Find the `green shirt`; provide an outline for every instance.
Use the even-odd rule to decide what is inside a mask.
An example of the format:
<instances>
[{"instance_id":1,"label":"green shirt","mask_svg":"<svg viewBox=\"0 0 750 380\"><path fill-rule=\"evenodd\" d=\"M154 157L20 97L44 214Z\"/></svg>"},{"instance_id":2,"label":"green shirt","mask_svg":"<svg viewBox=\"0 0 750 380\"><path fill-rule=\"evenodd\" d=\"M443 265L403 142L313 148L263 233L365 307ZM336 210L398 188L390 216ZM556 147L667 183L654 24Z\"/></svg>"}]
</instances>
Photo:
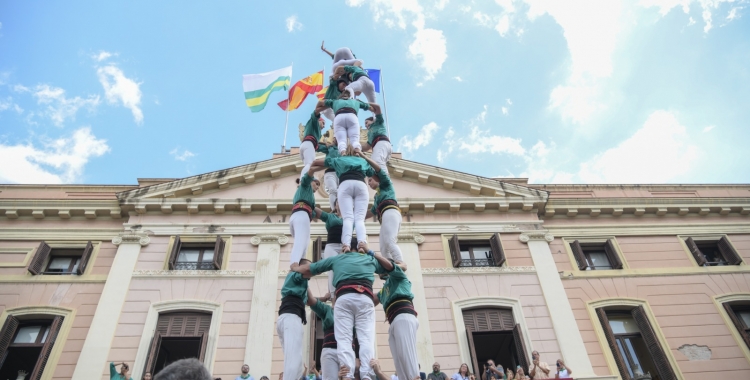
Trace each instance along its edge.
<instances>
[{"instance_id":1,"label":"green shirt","mask_svg":"<svg viewBox=\"0 0 750 380\"><path fill-rule=\"evenodd\" d=\"M324 99L328 100L332 100L337 99L340 97L341 93L338 89L338 79L336 78L331 78L329 82L329 85L327 90L324 96Z\"/></svg>"},{"instance_id":2,"label":"green shirt","mask_svg":"<svg viewBox=\"0 0 750 380\"><path fill-rule=\"evenodd\" d=\"M332 213L322 212L320 216L319 214L319 219L320 219L325 222L326 228L327 230L334 227L338 227L343 225L343 220L337 216L338 215Z\"/></svg>"},{"instance_id":3,"label":"green shirt","mask_svg":"<svg viewBox=\"0 0 750 380\"><path fill-rule=\"evenodd\" d=\"M345 108L350 108L354 110L356 115L359 109L369 110L369 104L356 99L338 99L332 100L328 99L324 101L325 106L333 108L334 113L337 113L340 109Z\"/></svg>"},{"instance_id":4,"label":"green shirt","mask_svg":"<svg viewBox=\"0 0 750 380\"><path fill-rule=\"evenodd\" d=\"M393 300L405 298L411 300L415 297L411 291L411 283L399 266L394 264L394 269L390 272L388 277L378 295L380 301L383 307L385 311Z\"/></svg>"},{"instance_id":5,"label":"green shirt","mask_svg":"<svg viewBox=\"0 0 750 380\"><path fill-rule=\"evenodd\" d=\"M374 279L373 273L384 273L386 272L376 259L369 255L360 253L353 251L340 254L311 264L310 268L312 275L315 275L332 270L334 271L333 284L335 287L340 281L351 280L367 280L373 283Z\"/></svg>"},{"instance_id":6,"label":"green shirt","mask_svg":"<svg viewBox=\"0 0 750 380\"><path fill-rule=\"evenodd\" d=\"M323 331L333 329L334 325L334 311L331 306L325 303L318 300L311 308L315 313L322 321Z\"/></svg>"},{"instance_id":7,"label":"green shirt","mask_svg":"<svg viewBox=\"0 0 750 380\"><path fill-rule=\"evenodd\" d=\"M393 184L388 175L385 171L381 169L377 174L380 180L378 188L374 197L374 203L371 209L372 214L377 214L377 206L382 202L386 200L396 200L395 190Z\"/></svg>"},{"instance_id":8,"label":"green shirt","mask_svg":"<svg viewBox=\"0 0 750 380\"><path fill-rule=\"evenodd\" d=\"M311 185L313 178L309 174L305 173L302 178L293 198L293 203L303 201L309 204L313 209L315 206L315 199L313 190Z\"/></svg>"},{"instance_id":9,"label":"green shirt","mask_svg":"<svg viewBox=\"0 0 750 380\"><path fill-rule=\"evenodd\" d=\"M383 114L375 115L375 119L368 129L368 143L371 147L376 137L381 136L387 136L387 132L382 115Z\"/></svg>"},{"instance_id":10,"label":"green shirt","mask_svg":"<svg viewBox=\"0 0 750 380\"><path fill-rule=\"evenodd\" d=\"M368 76L365 70L360 67L356 66L344 66L345 73L346 72L350 74L351 74L352 80L353 81L357 81L360 77L364 76Z\"/></svg>"},{"instance_id":11,"label":"green shirt","mask_svg":"<svg viewBox=\"0 0 750 380\"><path fill-rule=\"evenodd\" d=\"M132 380L132 376L128 379L127 379L119 373L117 371L116 366L114 362L110 362L110 380Z\"/></svg>"},{"instance_id":12,"label":"green shirt","mask_svg":"<svg viewBox=\"0 0 750 380\"><path fill-rule=\"evenodd\" d=\"M290 271L285 280L282 288L281 293L282 298L288 295L296 296L302 298L303 303L307 304L307 299L308 279L305 279L301 274L296 272Z\"/></svg>"},{"instance_id":13,"label":"green shirt","mask_svg":"<svg viewBox=\"0 0 750 380\"><path fill-rule=\"evenodd\" d=\"M327 157L324 162L324 166L334 169L339 177L345 173L352 171L359 171L365 176L373 176L375 173L371 166L362 158L355 156L341 156L336 158L332 157Z\"/></svg>"},{"instance_id":14,"label":"green shirt","mask_svg":"<svg viewBox=\"0 0 750 380\"><path fill-rule=\"evenodd\" d=\"M304 136L312 136L317 140L315 141L320 141L321 134L321 130L319 124L319 120L318 122L320 116L313 112L310 118L305 126L304 132Z\"/></svg>"},{"instance_id":15,"label":"green shirt","mask_svg":"<svg viewBox=\"0 0 750 380\"><path fill-rule=\"evenodd\" d=\"M326 154L326 158L332 157L335 158L340 157L340 154L337 147L335 146L328 147L328 146L324 144L320 144L317 151Z\"/></svg>"}]
</instances>

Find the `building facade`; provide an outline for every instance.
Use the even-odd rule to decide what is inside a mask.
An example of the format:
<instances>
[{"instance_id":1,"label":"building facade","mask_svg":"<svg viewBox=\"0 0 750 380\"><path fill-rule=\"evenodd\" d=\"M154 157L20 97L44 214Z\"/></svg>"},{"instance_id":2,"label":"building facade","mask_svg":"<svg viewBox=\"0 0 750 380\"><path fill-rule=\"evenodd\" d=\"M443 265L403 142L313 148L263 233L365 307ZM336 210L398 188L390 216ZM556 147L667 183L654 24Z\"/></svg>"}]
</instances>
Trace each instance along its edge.
<instances>
[{"instance_id":1,"label":"building facade","mask_svg":"<svg viewBox=\"0 0 750 380\"><path fill-rule=\"evenodd\" d=\"M718 372L726 378L750 378L750 190L750 185L528 185L524 179L490 179L393 157L389 165L404 218L399 237L418 311L418 356L425 373L436 360L450 376L465 362L474 373L489 358L506 367L529 366L534 349L554 369L556 359L563 359L575 378L636 379L642 371L655 379L695 379ZM238 375L243 362L250 365L252 376L278 378L283 359L275 326L282 282L288 271L291 242L287 220L301 163L294 152L269 160L182 179L141 179L138 186L38 185L1 185L0 195L0 379L17 379L19 368L28 372L25 379L107 379L110 361L130 363L134 380L178 357L197 356L216 377L231 379ZM387 374L394 374L384 313L377 307L377 356ZM319 354L322 335L320 324L310 313L304 349L309 363ZM308 258L315 258L326 237L324 223L313 223ZM309 284L316 296L326 293L326 275L313 278ZM378 251L378 222L367 220L370 246ZM323 210L330 206L323 187L316 198Z\"/></svg>"}]
</instances>

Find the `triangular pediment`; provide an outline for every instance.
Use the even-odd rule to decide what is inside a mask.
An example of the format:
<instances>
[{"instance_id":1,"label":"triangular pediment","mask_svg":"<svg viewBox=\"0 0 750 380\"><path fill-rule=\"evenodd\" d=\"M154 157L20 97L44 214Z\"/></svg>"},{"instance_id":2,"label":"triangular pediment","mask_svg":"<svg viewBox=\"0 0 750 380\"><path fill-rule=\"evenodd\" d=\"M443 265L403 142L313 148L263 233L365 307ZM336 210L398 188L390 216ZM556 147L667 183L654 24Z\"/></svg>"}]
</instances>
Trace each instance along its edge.
<instances>
[{"instance_id":1,"label":"triangular pediment","mask_svg":"<svg viewBox=\"0 0 750 380\"><path fill-rule=\"evenodd\" d=\"M295 154L250 164L157 184L119 193L118 198L122 206L127 209L132 208L141 213L147 210L159 209L165 212L184 209L195 212L207 209L236 210L245 212L266 210L272 212L285 210L296 190L295 179L300 173L303 166L299 156ZM402 208L423 209L427 211L444 209L454 211L471 207L477 210L519 208L530 210L546 202L547 192L523 186L396 158L389 160L389 170ZM328 208L328 197L322 187L316 197L323 208ZM323 172L316 174L322 179Z\"/></svg>"}]
</instances>

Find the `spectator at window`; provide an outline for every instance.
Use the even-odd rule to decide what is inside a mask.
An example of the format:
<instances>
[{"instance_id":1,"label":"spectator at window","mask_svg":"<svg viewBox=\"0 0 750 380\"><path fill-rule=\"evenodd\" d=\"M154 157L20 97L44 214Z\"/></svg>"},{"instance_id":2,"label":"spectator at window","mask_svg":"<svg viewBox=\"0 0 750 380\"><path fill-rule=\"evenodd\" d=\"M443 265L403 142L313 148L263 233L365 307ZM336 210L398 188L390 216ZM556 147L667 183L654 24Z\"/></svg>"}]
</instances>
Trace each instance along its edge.
<instances>
[{"instance_id":1,"label":"spectator at window","mask_svg":"<svg viewBox=\"0 0 750 380\"><path fill-rule=\"evenodd\" d=\"M142 378L144 380L152 380L153 378L151 373L149 372L145 372L145 373Z\"/></svg>"},{"instance_id":2,"label":"spectator at window","mask_svg":"<svg viewBox=\"0 0 750 380\"><path fill-rule=\"evenodd\" d=\"M443 372L440 371L440 364L437 362L435 362L432 367L433 371L429 374L427 376L427 380L447 380L449 379L447 375Z\"/></svg>"},{"instance_id":3,"label":"spectator at window","mask_svg":"<svg viewBox=\"0 0 750 380\"><path fill-rule=\"evenodd\" d=\"M556 364L557 368L557 372L555 376L556 379L569 378L570 378L572 374L572 370L566 366L563 360L562 359L558 359Z\"/></svg>"},{"instance_id":4,"label":"spectator at window","mask_svg":"<svg viewBox=\"0 0 750 380\"><path fill-rule=\"evenodd\" d=\"M451 379L454 380L475 380L474 375L470 373L468 366L468 364L464 363L462 363L457 373L453 375Z\"/></svg>"},{"instance_id":5,"label":"spectator at window","mask_svg":"<svg viewBox=\"0 0 750 380\"><path fill-rule=\"evenodd\" d=\"M503 379L503 369L502 365L496 366L494 360L488 359L484 366L484 371L482 375L482 380L490 380L494 379L498 380Z\"/></svg>"},{"instance_id":6,"label":"spectator at window","mask_svg":"<svg viewBox=\"0 0 750 380\"><path fill-rule=\"evenodd\" d=\"M530 371L529 375L535 380L542 379L547 379L551 378L550 373L551 370L546 362L541 362L539 352L535 350L536 351L532 351L532 358L533 362Z\"/></svg>"},{"instance_id":7,"label":"spectator at window","mask_svg":"<svg viewBox=\"0 0 750 380\"><path fill-rule=\"evenodd\" d=\"M118 364L111 362L110 365L110 380L132 380L129 374L129 365L123 362ZM116 367L121 365L119 374Z\"/></svg>"},{"instance_id":8,"label":"spectator at window","mask_svg":"<svg viewBox=\"0 0 750 380\"><path fill-rule=\"evenodd\" d=\"M249 366L248 364L244 364L241 368L241 375L237 376L234 380L254 380L254 379L249 373Z\"/></svg>"}]
</instances>

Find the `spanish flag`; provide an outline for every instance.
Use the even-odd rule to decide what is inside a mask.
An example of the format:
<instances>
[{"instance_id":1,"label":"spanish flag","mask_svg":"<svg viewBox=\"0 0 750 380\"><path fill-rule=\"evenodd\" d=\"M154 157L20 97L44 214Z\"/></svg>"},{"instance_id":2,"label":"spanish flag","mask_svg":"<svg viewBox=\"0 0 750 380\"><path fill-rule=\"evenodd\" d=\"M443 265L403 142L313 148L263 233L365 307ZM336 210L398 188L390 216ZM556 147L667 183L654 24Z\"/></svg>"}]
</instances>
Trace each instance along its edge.
<instances>
[{"instance_id":1,"label":"spanish flag","mask_svg":"<svg viewBox=\"0 0 750 380\"><path fill-rule=\"evenodd\" d=\"M307 77L302 79L294 84L289 91L289 99L286 99L278 103L279 107L286 111L296 110L304 101L308 94L315 94L323 88L323 78L324 74L322 70Z\"/></svg>"},{"instance_id":2,"label":"spanish flag","mask_svg":"<svg viewBox=\"0 0 750 380\"><path fill-rule=\"evenodd\" d=\"M316 95L319 100L323 100L328 89L328 86L326 86L316 93Z\"/></svg>"},{"instance_id":3,"label":"spanish flag","mask_svg":"<svg viewBox=\"0 0 750 380\"><path fill-rule=\"evenodd\" d=\"M273 92L281 89L285 90L289 88L292 71L292 67L290 66L285 68L266 73L258 74L243 75L243 87L247 106L254 112L258 112L264 109L268 99L269 95Z\"/></svg>"}]
</instances>

